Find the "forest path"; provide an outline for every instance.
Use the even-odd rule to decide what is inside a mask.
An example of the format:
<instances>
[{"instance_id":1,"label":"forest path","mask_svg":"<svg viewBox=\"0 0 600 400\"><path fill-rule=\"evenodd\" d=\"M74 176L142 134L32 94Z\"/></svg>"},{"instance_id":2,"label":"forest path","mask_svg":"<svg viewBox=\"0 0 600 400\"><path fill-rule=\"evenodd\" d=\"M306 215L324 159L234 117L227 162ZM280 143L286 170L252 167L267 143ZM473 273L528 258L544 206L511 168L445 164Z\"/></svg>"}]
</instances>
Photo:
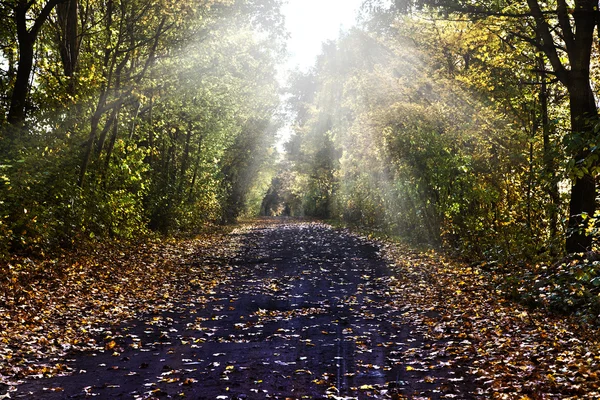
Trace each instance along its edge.
<instances>
[{"instance_id":1,"label":"forest path","mask_svg":"<svg viewBox=\"0 0 600 400\"><path fill-rule=\"evenodd\" d=\"M448 344L424 339L424 329L404 317L410 307L389 288L395 279L373 243L318 223L283 223L249 226L232 233L244 244L235 259L221 260L231 277L208 293L189 293L189 300L175 305L173 310L130 321L113 329L104 350L94 353L75 353L67 362L74 374L67 376L25 381L10 398L53 399L85 398L112 399L184 398L195 399L226 399L423 398L475 398L473 376L467 373L469 365L455 362L456 356L441 350Z\"/></svg>"}]
</instances>

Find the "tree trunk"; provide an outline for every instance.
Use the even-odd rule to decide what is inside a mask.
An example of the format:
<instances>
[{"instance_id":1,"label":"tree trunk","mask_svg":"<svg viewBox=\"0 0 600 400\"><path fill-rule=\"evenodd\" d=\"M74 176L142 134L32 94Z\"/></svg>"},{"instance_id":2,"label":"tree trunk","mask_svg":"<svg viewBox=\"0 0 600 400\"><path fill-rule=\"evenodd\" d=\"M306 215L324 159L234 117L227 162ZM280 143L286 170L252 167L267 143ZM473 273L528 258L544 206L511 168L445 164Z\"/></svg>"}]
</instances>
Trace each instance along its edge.
<instances>
[{"instance_id":1,"label":"tree trunk","mask_svg":"<svg viewBox=\"0 0 600 400\"><path fill-rule=\"evenodd\" d=\"M26 115L26 102L29 89L29 83L33 67L34 51L34 47L39 31L48 18L52 10L59 4L66 0L48 0L40 12L30 28L31 18L27 16L29 10L35 2L31 2L20 0L14 7L14 16L16 25L18 46L19 50L19 58L15 83L11 97L9 112L7 118L8 123L14 126L19 126L24 123Z\"/></svg>"},{"instance_id":2,"label":"tree trunk","mask_svg":"<svg viewBox=\"0 0 600 400\"><path fill-rule=\"evenodd\" d=\"M190 156L190 147L193 129L192 123L188 121L188 124L185 142L184 152L182 158L180 169L178 191L178 195L183 197L183 193L186 179L186 173L188 168L188 164Z\"/></svg>"},{"instance_id":3,"label":"tree trunk","mask_svg":"<svg viewBox=\"0 0 600 400\"><path fill-rule=\"evenodd\" d=\"M538 119L535 115L535 111L531 113L532 122L531 129L531 140L529 142L529 155L528 153L529 161L528 169L527 192L527 216L526 214L527 227L531 235L533 233L532 220L532 209L533 193L534 171L534 151L533 140L536 137L538 129Z\"/></svg>"},{"instance_id":4,"label":"tree trunk","mask_svg":"<svg viewBox=\"0 0 600 400\"><path fill-rule=\"evenodd\" d=\"M93 151L101 116L102 114L97 109L93 116L92 114L91 122L90 133L87 140L85 145L84 154L80 168L79 174L78 185L81 189L83 186L85 181L85 177L88 169Z\"/></svg>"},{"instance_id":5,"label":"tree trunk","mask_svg":"<svg viewBox=\"0 0 600 400\"><path fill-rule=\"evenodd\" d=\"M75 94L75 82L73 78L77 67L79 52L78 11L78 0L68 0L57 6L57 11L58 22L60 26L59 47L63 68L64 75L70 78L68 87L68 91L71 95Z\"/></svg>"},{"instance_id":6,"label":"tree trunk","mask_svg":"<svg viewBox=\"0 0 600 400\"><path fill-rule=\"evenodd\" d=\"M552 242L557 235L558 231L558 210L560 206L560 197L558 184L558 180L556 176L556 166L554 153L552 148L550 135L552 131L550 121L548 107L548 92L547 75L545 69L545 63L543 57L539 55L538 62L540 73L540 78L541 84L539 96L541 111L541 117L543 141L543 154L544 167L546 178L546 191L550 198L551 202L548 212L549 235ZM550 252L554 255L555 252L554 245Z\"/></svg>"},{"instance_id":7,"label":"tree trunk","mask_svg":"<svg viewBox=\"0 0 600 400\"><path fill-rule=\"evenodd\" d=\"M34 42L28 38L19 42L19 63L11 100L9 112L7 119L8 122L13 125L21 125L24 123L26 112L26 101L29 90L29 82L33 66L34 50Z\"/></svg>"},{"instance_id":8,"label":"tree trunk","mask_svg":"<svg viewBox=\"0 0 600 400\"><path fill-rule=\"evenodd\" d=\"M102 152L104 148L109 131L116 120L117 114L120 110L120 106L118 106L113 109L110 116L106 120L105 124L100 134L97 142L94 147L94 155L97 160L100 160Z\"/></svg>"},{"instance_id":9,"label":"tree trunk","mask_svg":"<svg viewBox=\"0 0 600 400\"><path fill-rule=\"evenodd\" d=\"M572 139L580 136L584 145L573 150L572 156L576 163L583 162L590 152L584 147L592 141L594 134L594 126L598 118L598 112L590 82L590 65L594 33L597 23L598 0L575 0L574 8L570 11L566 1L557 1L556 10L558 26L551 28L547 19L542 10L541 2L534 0L526 0L536 24L537 44L546 55L553 68L553 72L569 92ZM569 253L585 251L591 249L592 237L585 234L589 221L588 216L592 218L596 207L595 203L596 191L594 179L589 170L581 169L583 176L573 178L571 197L569 208L569 223L565 250ZM564 64L558 49L565 50L568 56L568 65ZM562 43L556 43L555 28L561 31Z\"/></svg>"},{"instance_id":10,"label":"tree trunk","mask_svg":"<svg viewBox=\"0 0 600 400\"><path fill-rule=\"evenodd\" d=\"M11 124L19 126L24 123L26 110L26 101L29 90L29 83L33 65L35 36L30 33L27 28L27 12L28 6L21 4L15 8L15 14L17 30L17 35L19 51L18 50L19 57L16 80L13 89L7 121Z\"/></svg>"},{"instance_id":11,"label":"tree trunk","mask_svg":"<svg viewBox=\"0 0 600 400\"><path fill-rule=\"evenodd\" d=\"M594 141L594 127L598 119L598 112L593 90L590 83L590 64L593 41L593 33L597 23L595 13L590 11L597 7L598 2L589 0L578 0L573 15L576 26L574 35L567 32L566 41L571 69L566 84L569 95L572 135L579 136L583 139L584 147L574 151L575 163L582 162L589 154L588 145ZM569 230L566 242L566 251L570 253L590 250L592 243L592 236L585 234L596 208L596 190L594 178L590 173L591 167L583 170L583 176L573 178L569 217ZM561 26L564 32L568 23L564 22Z\"/></svg>"},{"instance_id":12,"label":"tree trunk","mask_svg":"<svg viewBox=\"0 0 600 400\"><path fill-rule=\"evenodd\" d=\"M111 135L106 152L104 165L104 169L101 175L104 177L108 171L110 166L110 162L118 134L118 114L121 107L118 107L112 122L112 130Z\"/></svg>"},{"instance_id":13,"label":"tree trunk","mask_svg":"<svg viewBox=\"0 0 600 400\"><path fill-rule=\"evenodd\" d=\"M194 167L192 179L189 188L187 202L191 205L195 199L193 197L196 184L201 157L197 155L196 161Z\"/></svg>"},{"instance_id":14,"label":"tree trunk","mask_svg":"<svg viewBox=\"0 0 600 400\"><path fill-rule=\"evenodd\" d=\"M154 152L155 140L153 120L154 115L153 114L154 104L153 97L153 93L152 88L150 94L149 116L149 120L148 127L149 125L148 136L148 147L149 151L148 160L149 165L152 167L154 166Z\"/></svg>"},{"instance_id":15,"label":"tree trunk","mask_svg":"<svg viewBox=\"0 0 600 400\"><path fill-rule=\"evenodd\" d=\"M592 244L592 236L587 235L585 231L589 224L589 217L593 217L596 207L596 188L593 176L585 169L583 176L573 178L569 208L569 230L566 242L566 251L569 253L586 251L590 249ZM589 75L581 74L574 75L571 84L568 88L569 92L572 134L582 136L585 144L594 136L594 125L598 118L594 95L589 82ZM582 162L589 154L588 149L579 149L574 155L576 164Z\"/></svg>"}]
</instances>

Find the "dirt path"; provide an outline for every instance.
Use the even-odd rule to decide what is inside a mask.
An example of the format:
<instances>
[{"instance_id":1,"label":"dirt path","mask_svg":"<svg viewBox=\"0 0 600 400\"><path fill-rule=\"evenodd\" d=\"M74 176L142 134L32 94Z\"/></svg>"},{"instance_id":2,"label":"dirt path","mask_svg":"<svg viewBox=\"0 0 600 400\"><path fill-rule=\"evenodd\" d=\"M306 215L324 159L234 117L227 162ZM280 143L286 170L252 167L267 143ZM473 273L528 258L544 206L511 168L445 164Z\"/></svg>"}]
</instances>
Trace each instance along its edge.
<instances>
[{"instance_id":1,"label":"dirt path","mask_svg":"<svg viewBox=\"0 0 600 400\"><path fill-rule=\"evenodd\" d=\"M359 398L466 399L475 398L475 385L466 365L450 361L450 355L439 354L440 344L424 340L418 327L408 324L403 316L407 310L403 299L390 296L390 271L374 246L353 236L335 231L321 224L298 223L256 227L236 232L244 243L243 250L234 260L221 260L229 266L231 278L217 286L209 296L190 293L186 302L177 305L171 312L147 316L101 333L105 351L94 354L75 354L65 362L72 375L49 379L27 380L10 398L45 399L66 399L92 397L99 399L187 398L192 399L289 399Z\"/></svg>"}]
</instances>

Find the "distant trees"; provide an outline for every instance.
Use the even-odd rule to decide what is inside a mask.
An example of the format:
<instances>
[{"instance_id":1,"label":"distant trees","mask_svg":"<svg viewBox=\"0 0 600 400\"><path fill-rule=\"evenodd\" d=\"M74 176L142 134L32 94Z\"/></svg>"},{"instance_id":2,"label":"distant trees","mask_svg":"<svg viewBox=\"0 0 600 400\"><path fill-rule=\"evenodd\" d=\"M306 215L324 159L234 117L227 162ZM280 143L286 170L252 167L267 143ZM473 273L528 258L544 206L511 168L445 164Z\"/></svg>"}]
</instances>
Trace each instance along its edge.
<instances>
[{"instance_id":1,"label":"distant trees","mask_svg":"<svg viewBox=\"0 0 600 400\"><path fill-rule=\"evenodd\" d=\"M534 257L559 251L560 236L567 230L559 221L567 212L558 191L559 176L567 173L568 148L562 145L562 133L568 125L562 119L565 93L539 67L539 55L533 45L504 35L511 33L498 21L471 21L465 18L446 21L423 19L416 15L400 19L384 31L355 30L327 45L314 68L292 82L291 103L297 114L296 132L288 144L288 159L294 164L296 192L303 194L302 213L385 229L419 242L444 243L467 254L496 258Z\"/></svg>"},{"instance_id":2,"label":"distant trees","mask_svg":"<svg viewBox=\"0 0 600 400\"><path fill-rule=\"evenodd\" d=\"M497 113L506 115L513 120L512 124L520 129L524 139L522 157L527 159L526 184L523 188L526 197L514 206L522 208L515 214L523 216L526 230L537 243L545 242L544 247L555 253L561 251L565 226L560 221L566 212L559 188L559 182L564 179L566 166L565 149L563 138L569 123L563 116L568 99L565 91L556 80L551 78L543 66L543 56L535 47L512 34L516 27L507 25L506 20L482 19L474 22L463 16L452 21L435 19L421 20L419 34L413 35L417 47L425 49L439 69L472 90L492 104ZM405 33L414 28L408 21L401 29Z\"/></svg>"},{"instance_id":3,"label":"distant trees","mask_svg":"<svg viewBox=\"0 0 600 400\"><path fill-rule=\"evenodd\" d=\"M325 46L321 57L311 72L296 78L291 103L297 114L296 134L288 144L288 159L296 162L296 185L303 185L304 211L312 215L319 199L328 199L327 216L400 233L418 241L443 242L462 251L492 258L531 258L592 249L597 235L596 195L598 119L593 83L596 77L592 55L599 15L597 1L556 2L544 3L533 1L511 2L377 1L365 1L362 27Z\"/></svg>"},{"instance_id":4,"label":"distant trees","mask_svg":"<svg viewBox=\"0 0 600 400\"><path fill-rule=\"evenodd\" d=\"M274 116L279 101L275 65L283 49L283 33L278 1L251 0L196 2L161 0L112 0L100 3L94 0L60 0L43 2L1 1L0 13L8 23L0 30L0 41L3 61L0 82L3 93L0 103L4 109L0 138L0 252L22 251L39 252L100 237L129 238L148 228L167 232L195 229L203 224L230 220L245 210L249 194L261 196L255 189L257 170L272 156L277 122Z\"/></svg>"}]
</instances>

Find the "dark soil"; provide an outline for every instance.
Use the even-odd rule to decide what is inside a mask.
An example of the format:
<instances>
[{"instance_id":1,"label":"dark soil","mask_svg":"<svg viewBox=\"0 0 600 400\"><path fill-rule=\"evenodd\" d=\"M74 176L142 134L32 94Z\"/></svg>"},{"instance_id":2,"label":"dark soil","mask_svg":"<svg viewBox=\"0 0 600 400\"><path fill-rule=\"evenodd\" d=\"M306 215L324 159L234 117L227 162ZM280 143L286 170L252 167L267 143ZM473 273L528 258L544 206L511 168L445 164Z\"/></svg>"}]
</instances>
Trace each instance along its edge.
<instances>
[{"instance_id":1,"label":"dark soil","mask_svg":"<svg viewBox=\"0 0 600 400\"><path fill-rule=\"evenodd\" d=\"M443 345L425 340L421 335L422 327L411 325L403 315L410 309L401 298L393 298L388 290L392 274L372 243L317 223L294 223L256 227L238 232L244 244L243 251L234 259L221 261L222 267L230 270L231 279L219 285L211 295L189 293L189 301L177 304L171 312L145 316L110 329L110 342L105 335L97 339L106 341L105 350L94 354L76 353L64 362L71 374L66 376L25 381L10 397L20 399L65 399L93 397L99 399L162 399L175 398L198 399L296 399L355 398L468 399L477 397L469 366L449 362L439 350ZM429 358L436 361L423 368L422 360Z\"/></svg>"}]
</instances>

